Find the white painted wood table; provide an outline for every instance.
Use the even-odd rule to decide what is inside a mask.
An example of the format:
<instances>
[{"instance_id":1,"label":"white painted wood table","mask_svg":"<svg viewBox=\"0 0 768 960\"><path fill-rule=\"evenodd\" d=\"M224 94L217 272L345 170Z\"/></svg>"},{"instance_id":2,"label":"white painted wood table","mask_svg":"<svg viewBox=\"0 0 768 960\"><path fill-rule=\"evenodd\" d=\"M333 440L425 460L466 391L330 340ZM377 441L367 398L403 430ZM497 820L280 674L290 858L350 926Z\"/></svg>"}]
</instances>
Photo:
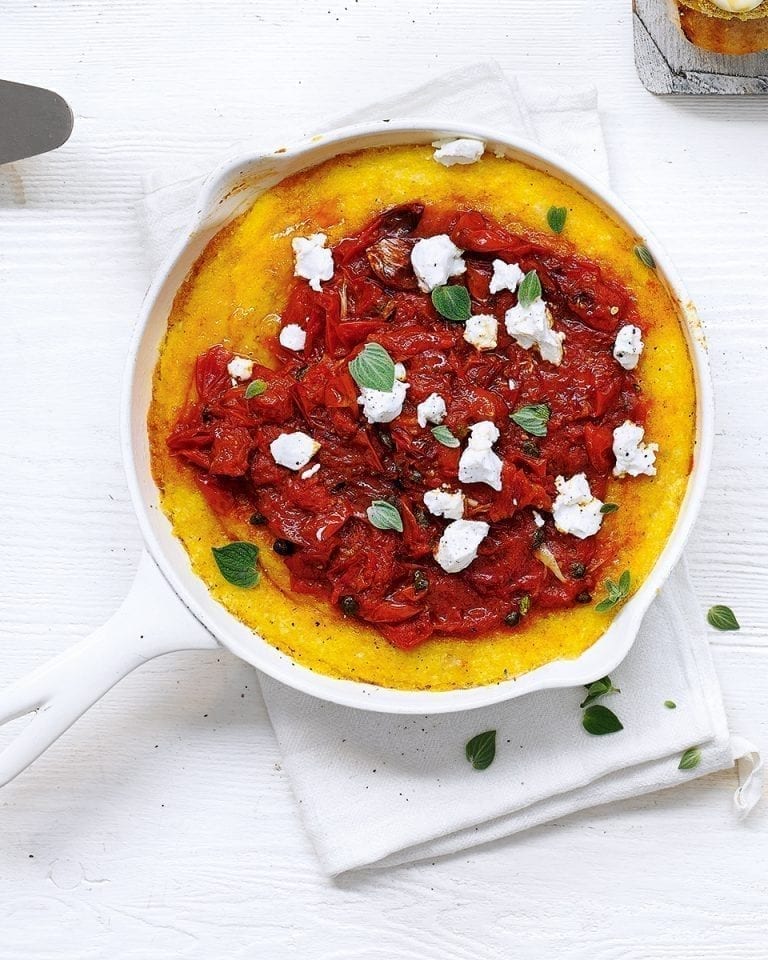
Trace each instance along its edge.
<instances>
[{"instance_id":1,"label":"white painted wood table","mask_svg":"<svg viewBox=\"0 0 768 960\"><path fill-rule=\"evenodd\" d=\"M141 548L118 457L118 397L127 340L147 279L135 213L142 173L177 159L215 161L230 144L289 116L301 127L480 56L495 56L507 71L567 84L597 83L617 189L653 226L686 277L708 329L719 406L716 454L709 495L688 553L702 599L732 603L744 628L714 637L714 650L733 727L768 744L768 503L766 439L768 412L768 181L765 173L768 99L658 100L646 93L634 73L629 0L425 0L406 4L388 0L232 0L77 0L6 0L2 16L2 76L55 88L69 100L77 116L72 140L59 152L0 169L0 549L0 680L3 684L57 653L103 621L126 593ZM545 958L763 960L768 954L768 806L740 825L730 815L733 776L721 775L556 823L467 854L333 883L323 878L301 828L251 669L226 654L166 656L123 682L28 772L0 793L0 958L305 958L332 960L411 958Z\"/></svg>"}]
</instances>

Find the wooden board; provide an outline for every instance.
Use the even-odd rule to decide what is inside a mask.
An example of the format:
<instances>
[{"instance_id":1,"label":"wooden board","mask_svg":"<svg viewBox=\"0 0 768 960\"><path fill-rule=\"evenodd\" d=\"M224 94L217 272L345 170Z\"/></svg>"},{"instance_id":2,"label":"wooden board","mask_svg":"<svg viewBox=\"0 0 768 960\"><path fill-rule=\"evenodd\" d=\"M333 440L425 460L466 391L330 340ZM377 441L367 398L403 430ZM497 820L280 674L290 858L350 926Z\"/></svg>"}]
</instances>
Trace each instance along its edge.
<instances>
[{"instance_id":1,"label":"wooden board","mask_svg":"<svg viewBox=\"0 0 768 960\"><path fill-rule=\"evenodd\" d=\"M654 94L717 95L768 95L768 52L743 56L727 56L706 51L690 43L680 29L675 0L633 0L633 21L635 60L639 76L648 90Z\"/></svg>"}]
</instances>

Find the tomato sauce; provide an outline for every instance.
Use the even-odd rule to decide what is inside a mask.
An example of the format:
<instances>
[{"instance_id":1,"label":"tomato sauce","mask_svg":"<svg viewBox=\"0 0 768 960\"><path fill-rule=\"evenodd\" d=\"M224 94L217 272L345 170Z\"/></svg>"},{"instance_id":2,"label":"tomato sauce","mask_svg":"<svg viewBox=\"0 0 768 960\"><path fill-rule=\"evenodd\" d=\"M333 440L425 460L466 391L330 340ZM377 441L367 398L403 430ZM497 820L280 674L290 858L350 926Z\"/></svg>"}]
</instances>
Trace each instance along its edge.
<instances>
[{"instance_id":1,"label":"tomato sauce","mask_svg":"<svg viewBox=\"0 0 768 960\"><path fill-rule=\"evenodd\" d=\"M210 506L223 521L236 516L267 527L290 572L292 590L321 597L377 629L396 647L411 649L434 634L471 638L504 624L513 629L523 616L589 601L611 547L604 532L584 540L556 531L550 514L556 477L585 472L594 495L603 500L613 465L612 430L627 419L643 424L645 408L634 373L623 369L612 355L616 333L625 324L639 322L631 293L593 261L557 251L545 237L512 233L481 212L434 209L415 202L388 210L333 247L334 275L317 293L302 278L293 281L281 325L298 324L306 331L306 348L297 354L274 342L275 368L255 364L252 377L268 384L264 393L246 400L247 382L234 384L226 368L236 354L216 344L196 360L193 395L167 440L171 452L191 465ZM468 288L474 314L493 314L499 322L497 349L482 353L463 339L464 328L438 315L428 294L419 290L409 257L418 238L446 232L465 253L466 273L451 280ZM557 330L566 333L563 363L556 367L518 345L504 329L504 314L518 299L509 290L490 295L489 284L495 257L537 272ZM434 392L447 400L446 424L463 445L472 424L491 419L501 433L494 449L504 462L500 493L483 484L458 484L459 450L444 446L416 422L416 405ZM359 390L347 367L366 342L378 343L405 366L410 387L401 415L389 424L368 424L358 403ZM465 519L488 521L491 529L470 566L460 573L446 574L432 556L448 521L427 512L422 495L443 485L466 493ZM269 444L281 434L298 430L310 435L322 446L309 465L322 465L310 479L274 463ZM530 436L509 418L520 406L544 403L551 409L546 437ZM397 506L404 532L373 528L365 513L374 499ZM566 579L561 583L536 555L543 544L550 549ZM536 526L533 510L544 512L545 526Z\"/></svg>"}]
</instances>

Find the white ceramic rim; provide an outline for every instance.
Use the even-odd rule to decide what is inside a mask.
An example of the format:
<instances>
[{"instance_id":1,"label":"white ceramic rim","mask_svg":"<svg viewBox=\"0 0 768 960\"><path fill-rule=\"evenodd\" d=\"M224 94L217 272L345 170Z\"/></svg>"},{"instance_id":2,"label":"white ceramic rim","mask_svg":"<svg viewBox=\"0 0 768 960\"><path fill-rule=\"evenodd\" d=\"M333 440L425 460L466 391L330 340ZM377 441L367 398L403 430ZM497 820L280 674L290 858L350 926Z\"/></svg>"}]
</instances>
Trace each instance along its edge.
<instances>
[{"instance_id":1,"label":"white ceramic rim","mask_svg":"<svg viewBox=\"0 0 768 960\"><path fill-rule=\"evenodd\" d=\"M315 136L279 150L242 156L223 165L205 182L195 220L187 235L182 235L148 290L130 348L122 399L122 448L130 492L146 544L171 587L196 618L230 651L278 681L305 693L348 707L398 714L430 714L474 709L540 690L582 685L611 672L630 651L646 610L678 560L702 502L710 463L714 431L713 395L705 344L695 309L668 256L644 223L609 189L589 174L535 143L485 127L436 121L368 122ZM519 677L490 685L449 691L419 691L397 690L319 674L293 661L250 630L213 599L204 583L192 572L187 553L175 537L158 501L158 492L151 475L146 424L154 365L174 293L206 242L225 224L250 204L254 197L294 172L317 165L332 156L378 146L412 143L428 144L436 138L466 136L484 140L487 148L551 173L598 204L652 250L659 273L678 302L695 374L697 401L697 437L687 491L673 532L645 582L595 643L575 660L556 660Z\"/></svg>"}]
</instances>

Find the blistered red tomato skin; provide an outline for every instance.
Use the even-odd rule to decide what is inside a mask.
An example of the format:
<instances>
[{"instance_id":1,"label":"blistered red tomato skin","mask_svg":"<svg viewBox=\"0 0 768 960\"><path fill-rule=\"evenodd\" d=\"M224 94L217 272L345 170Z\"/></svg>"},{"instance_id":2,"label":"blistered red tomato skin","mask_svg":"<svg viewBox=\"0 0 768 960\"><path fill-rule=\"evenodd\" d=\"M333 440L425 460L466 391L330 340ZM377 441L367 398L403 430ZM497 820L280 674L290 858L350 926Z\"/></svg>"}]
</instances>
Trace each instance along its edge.
<instances>
[{"instance_id":1,"label":"blistered red tomato skin","mask_svg":"<svg viewBox=\"0 0 768 960\"><path fill-rule=\"evenodd\" d=\"M576 255L558 253L547 238L513 233L478 211L447 210L411 203L381 213L360 231L333 247L334 276L316 293L300 278L291 285L281 324L297 323L307 334L305 349L297 354L274 343L275 369L254 365L253 378L267 382L266 392L246 401L246 383L233 382L226 368L235 352L217 344L197 359L193 381L195 398L185 407L168 439L168 447L193 470L210 507L225 522L262 513L273 537L289 540L297 549L285 559L294 589L340 605L342 598L353 597L358 619L375 627L395 646L410 650L434 634L473 638L500 627L525 595L531 599L531 612L573 606L576 596L595 587L608 549L604 535L582 540L557 532L549 515L557 476L585 472L595 496L603 497L613 464L612 430L627 418L643 423L645 408L633 373L622 369L611 354L617 329L639 320L631 294L598 265ZM500 493L483 484L465 484L465 518L489 522L491 530L470 566L458 574L445 574L432 557L447 521L431 515L423 505L424 492L445 484L456 491L460 449L445 447L416 422L416 405L435 391L447 400L446 425L464 446L471 424L491 419L502 433L495 449L504 462ZM469 288L474 313L492 313L499 321L498 349L482 353L463 340L463 325L447 323L417 286L409 253L418 238L445 231L465 253L466 273L453 280ZM538 272L557 329L566 333L564 362L557 367L518 346L504 331L504 313L517 302L514 292L489 293L493 259L499 258ZM402 414L389 424L368 424L361 413L357 388L347 366L366 342L378 342L405 368L409 389ZM322 445L312 462L321 469L308 479L275 463L268 446L281 433L302 430ZM510 413L531 403L546 403L551 410L546 437L532 437L510 420ZM374 499L396 504L403 522L403 533L375 529L365 514ZM534 556L543 539L567 578L563 584ZM534 523L534 509L546 517L543 529ZM570 573L584 565L585 577Z\"/></svg>"}]
</instances>

